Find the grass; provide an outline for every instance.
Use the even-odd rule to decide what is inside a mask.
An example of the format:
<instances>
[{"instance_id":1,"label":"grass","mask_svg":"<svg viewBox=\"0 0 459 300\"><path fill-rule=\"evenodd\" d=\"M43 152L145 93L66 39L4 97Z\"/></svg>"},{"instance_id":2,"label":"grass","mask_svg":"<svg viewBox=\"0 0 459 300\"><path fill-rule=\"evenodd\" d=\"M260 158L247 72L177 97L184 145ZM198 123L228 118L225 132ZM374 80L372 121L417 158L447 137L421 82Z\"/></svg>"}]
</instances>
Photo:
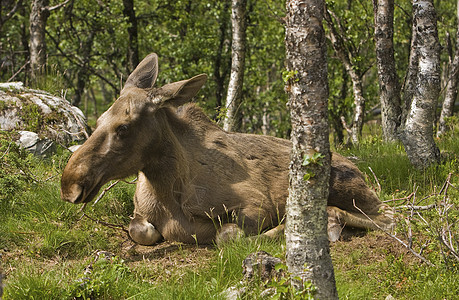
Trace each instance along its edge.
<instances>
[{"instance_id":1,"label":"grass","mask_svg":"<svg viewBox=\"0 0 459 300\"><path fill-rule=\"evenodd\" d=\"M22 151L9 141L10 137L2 132L0 140L1 153L0 186L0 236L1 272L6 275L3 299L224 299L223 292L230 287L237 286L243 277L241 263L248 254L262 250L280 258L285 257L285 240L233 240L220 248L172 243L163 243L150 247L134 245L120 228L111 228L92 220L98 220L127 227L133 209L132 196L136 186L121 182L108 191L98 204L86 206L84 213L92 218L84 217L80 207L61 201L59 195L59 176L69 156L68 152L62 149L53 157L41 160ZM339 295L341 299L385 299L389 294L398 299L453 299L459 292L458 262L444 256L432 236L436 223L429 227L413 221L412 229L416 232L414 246L431 239L423 254L437 265L431 268L418 260L402 246L383 234L374 232L346 241L339 241L331 246ZM356 163L374 185L381 184L381 199L403 198L416 190L418 199L439 191L449 174L453 185L459 187L458 168L459 134L454 133L438 141L445 158L441 164L421 171L412 169L401 145L383 143L378 136L368 136L357 149L337 149L343 155L356 157ZM244 299L262 299L263 284L259 282L250 284L250 291ZM451 188L449 196L456 209L450 213L457 216L458 192ZM100 250L111 252L115 257L95 258ZM440 200L438 196L425 199L425 204ZM435 219L435 212L426 212L424 218ZM400 226L399 237L404 237L406 227Z\"/></svg>"}]
</instances>

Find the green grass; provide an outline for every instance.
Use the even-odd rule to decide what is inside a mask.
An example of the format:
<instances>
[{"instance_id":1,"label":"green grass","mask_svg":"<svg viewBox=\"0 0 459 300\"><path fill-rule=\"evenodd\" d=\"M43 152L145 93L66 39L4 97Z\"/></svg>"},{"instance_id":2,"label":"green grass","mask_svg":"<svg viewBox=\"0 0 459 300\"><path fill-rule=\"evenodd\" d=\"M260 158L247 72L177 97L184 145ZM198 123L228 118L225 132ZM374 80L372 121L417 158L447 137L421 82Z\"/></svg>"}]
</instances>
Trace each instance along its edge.
<instances>
[{"instance_id":1,"label":"green grass","mask_svg":"<svg viewBox=\"0 0 459 300\"><path fill-rule=\"evenodd\" d=\"M1 271L6 275L3 299L224 299L222 292L232 286L237 286L243 277L241 263L248 254L262 250L280 258L285 257L285 240L233 240L220 248L165 243L154 247L135 246L119 228L110 228L91 219L127 227L133 210L132 197L136 186L121 182L113 188L95 205L89 204L83 212L91 218L84 217L81 207L60 201L59 192L60 174L69 156L67 151L60 149L57 155L47 159L39 159L25 153L9 142L9 136L2 133L0 141L1 152L0 187L0 237ZM416 246L430 239L432 243L422 253L437 266L431 267L423 264L400 246L381 233L371 232L362 238L338 243L331 247L340 299L385 299L389 294L398 299L453 299L459 292L458 263L444 255L428 230L439 227L435 211L423 213L424 217L432 221L432 226L426 226L417 220L412 223ZM451 184L459 188L458 168L459 134L455 133L438 141L445 158L441 164L421 171L412 168L400 143L386 144L377 136L368 136L358 148L337 150L346 156L355 156L357 164L375 187L377 180L381 186L380 197L386 200L405 197L415 190L418 200L439 190L451 172ZM249 283L250 291L244 299L261 299L262 282ZM450 216L457 218L459 192L451 187L448 195L455 207ZM95 253L101 250L115 253L115 258L95 261ZM424 204L439 201L440 197L430 197ZM400 225L398 234L402 239L406 228ZM90 274L84 272L89 264L93 267Z\"/></svg>"}]
</instances>

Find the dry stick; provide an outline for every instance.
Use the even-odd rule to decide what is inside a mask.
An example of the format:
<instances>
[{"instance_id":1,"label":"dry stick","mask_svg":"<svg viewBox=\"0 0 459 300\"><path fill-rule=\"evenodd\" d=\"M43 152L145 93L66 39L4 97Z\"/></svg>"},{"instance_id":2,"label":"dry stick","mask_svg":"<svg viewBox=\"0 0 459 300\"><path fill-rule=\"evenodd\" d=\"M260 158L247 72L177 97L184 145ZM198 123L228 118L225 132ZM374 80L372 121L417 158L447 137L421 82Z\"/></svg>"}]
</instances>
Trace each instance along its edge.
<instances>
[{"instance_id":1,"label":"dry stick","mask_svg":"<svg viewBox=\"0 0 459 300\"><path fill-rule=\"evenodd\" d=\"M403 199L403 203L404 203L409 200L414 196L415 192L412 192L411 194L405 197L401 198L396 198L388 200L382 201L385 203L391 202L402 201Z\"/></svg>"},{"instance_id":2,"label":"dry stick","mask_svg":"<svg viewBox=\"0 0 459 300\"><path fill-rule=\"evenodd\" d=\"M137 180L137 176L136 178L129 182L124 180L118 180L111 184L101 192L94 202L92 206L94 206L102 199L106 192L107 192L115 186L120 182L124 182L128 184L134 184Z\"/></svg>"},{"instance_id":3,"label":"dry stick","mask_svg":"<svg viewBox=\"0 0 459 300\"><path fill-rule=\"evenodd\" d=\"M374 172L373 171L371 167L368 167L372 174L375 180L378 187L378 192L380 193L382 189L378 179Z\"/></svg>"},{"instance_id":4,"label":"dry stick","mask_svg":"<svg viewBox=\"0 0 459 300\"><path fill-rule=\"evenodd\" d=\"M125 225L113 224L99 220L96 219L91 217L85 213L83 213L82 217L86 217L94 222L98 223L113 229L117 229L119 228L129 235L129 231L123 226Z\"/></svg>"},{"instance_id":5,"label":"dry stick","mask_svg":"<svg viewBox=\"0 0 459 300\"><path fill-rule=\"evenodd\" d=\"M84 204L80 210L80 212L83 212L82 216L78 219L80 220L84 217L86 217L91 220L99 224L101 224L110 228L115 229L119 228L124 231L127 235L129 239L133 241L129 234L129 231L123 226L125 225L114 224L108 223L91 217L84 212L84 211L86 207L87 203L84 203ZM128 184L133 184L137 181L137 177L130 181L118 180L111 184L101 192L96 200L92 206L94 206L99 200L103 198L103 197L109 190L115 186L121 181L122 181Z\"/></svg>"},{"instance_id":6,"label":"dry stick","mask_svg":"<svg viewBox=\"0 0 459 300\"><path fill-rule=\"evenodd\" d=\"M422 261L428 265L432 267L436 266L421 255L408 246L408 245L397 237L385 230L381 227L375 222L364 212L358 207L355 204L355 200L353 200L353 206L358 210L375 225L375 226L386 234L400 243L405 247L414 255Z\"/></svg>"}]
</instances>

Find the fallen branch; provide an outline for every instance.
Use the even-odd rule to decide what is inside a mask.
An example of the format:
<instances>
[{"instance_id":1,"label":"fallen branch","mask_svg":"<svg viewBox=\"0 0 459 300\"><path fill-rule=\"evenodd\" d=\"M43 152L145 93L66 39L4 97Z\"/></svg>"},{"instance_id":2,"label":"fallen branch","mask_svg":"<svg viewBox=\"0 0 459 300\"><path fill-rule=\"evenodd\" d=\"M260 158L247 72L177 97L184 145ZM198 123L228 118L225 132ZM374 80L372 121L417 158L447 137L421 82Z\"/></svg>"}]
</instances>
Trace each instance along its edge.
<instances>
[{"instance_id":1,"label":"fallen branch","mask_svg":"<svg viewBox=\"0 0 459 300\"><path fill-rule=\"evenodd\" d=\"M422 261L428 265L432 267L436 266L418 253L403 241L397 237L381 227L375 222L364 212L358 207L355 204L355 200L353 200L353 206L369 220L380 230L392 238L397 241L410 251L410 252Z\"/></svg>"},{"instance_id":2,"label":"fallen branch","mask_svg":"<svg viewBox=\"0 0 459 300\"><path fill-rule=\"evenodd\" d=\"M104 221L98 220L94 218L91 217L85 213L84 212L82 216L80 219L84 217L85 217L96 223L106 226L113 229L120 229L126 233L129 237L130 239L129 232L124 226L125 225L116 224L112 224Z\"/></svg>"},{"instance_id":3,"label":"fallen branch","mask_svg":"<svg viewBox=\"0 0 459 300\"><path fill-rule=\"evenodd\" d=\"M394 207L394 209L399 210L409 210L407 209L414 210L429 210L436 207L438 205L434 204L430 204L430 205L421 206L415 205L405 205Z\"/></svg>"}]
</instances>

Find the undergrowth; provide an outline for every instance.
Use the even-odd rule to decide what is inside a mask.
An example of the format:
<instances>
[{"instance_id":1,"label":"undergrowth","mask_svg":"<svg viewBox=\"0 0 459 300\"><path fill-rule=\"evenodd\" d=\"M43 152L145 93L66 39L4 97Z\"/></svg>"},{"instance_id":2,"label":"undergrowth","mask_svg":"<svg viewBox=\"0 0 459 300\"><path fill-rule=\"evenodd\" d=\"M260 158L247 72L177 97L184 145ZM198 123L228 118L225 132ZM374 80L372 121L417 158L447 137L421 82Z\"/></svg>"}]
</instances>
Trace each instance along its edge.
<instances>
[{"instance_id":1,"label":"undergrowth","mask_svg":"<svg viewBox=\"0 0 459 300\"><path fill-rule=\"evenodd\" d=\"M0 133L0 250L1 260L0 271L5 275L3 299L223 299L225 290L240 285L243 277L241 263L248 254L263 250L278 258L285 258L285 241L256 239L231 241L219 248L212 246L204 247L165 243L155 248L134 246L120 227L106 226L112 224L127 227L133 209L132 198L136 185L121 182L107 192L96 205L88 204L83 212L79 206L63 202L59 196L60 175L71 153L60 148L57 154L47 159L40 159L21 150L11 140L11 134ZM435 265L430 266L415 257L409 251L391 250L386 246L399 243L379 232L370 232L364 238L332 244L332 252L339 295L341 299L385 299L389 294L398 299L453 299L459 292L458 263L439 242L438 234L441 229L437 205L436 209L411 214L409 210L399 211L398 237L407 242L411 230L411 247ZM452 207L448 215L452 229L457 230L459 187L459 140L456 132L437 141L442 151L442 162L425 170L416 170L411 167L402 146L396 143L385 144L379 136L369 136L356 148L337 150L342 154L352 158L384 201L393 206L407 205L414 201L413 194L417 205L441 204L445 196L439 193L448 177L451 184L448 193L448 202ZM276 287L276 283L249 283L251 291L244 299L265 299L270 297L261 296L266 287ZM96 260L96 253L102 250L110 253L114 256ZM387 244L368 245L369 241L381 241ZM271 295L279 295L283 285L277 284L277 292Z\"/></svg>"}]
</instances>

